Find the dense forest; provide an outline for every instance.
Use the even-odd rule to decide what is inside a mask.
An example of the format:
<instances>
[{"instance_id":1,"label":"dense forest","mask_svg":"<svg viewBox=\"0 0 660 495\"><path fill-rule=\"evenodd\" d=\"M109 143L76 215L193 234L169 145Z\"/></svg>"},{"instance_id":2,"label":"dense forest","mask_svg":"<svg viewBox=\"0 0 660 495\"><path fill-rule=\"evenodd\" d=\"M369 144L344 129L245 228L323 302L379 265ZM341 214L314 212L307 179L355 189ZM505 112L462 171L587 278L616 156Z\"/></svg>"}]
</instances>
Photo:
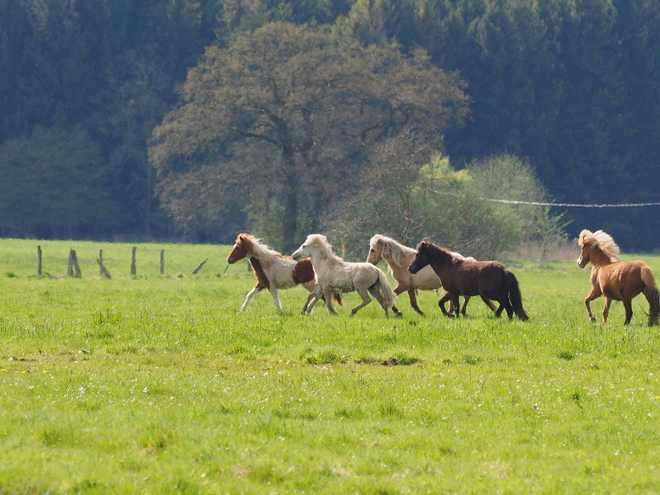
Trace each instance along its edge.
<instances>
[{"instance_id":1,"label":"dense forest","mask_svg":"<svg viewBox=\"0 0 660 495\"><path fill-rule=\"evenodd\" d=\"M443 82L443 109L451 108L435 130L442 135L436 146L458 171L487 156L505 152L527 162L553 201L563 204L634 204L660 202L660 2L649 0L0 0L0 236L22 237L105 239L182 239L209 242L230 242L237 232L253 225L261 204L241 205L238 196L213 215L189 209L180 217L162 205L175 201L157 154L159 139L169 131L168 123L192 101L194 88L213 70L223 70L244 55L252 33L268 33L267 26L327 26L335 44L333 59L345 69L347 60L362 60L379 70L397 65L399 73L417 68ZM655 250L660 248L660 206L590 208L569 206L552 209L571 221L566 228L573 236L583 228L608 230L625 250ZM428 102L411 98L392 108L419 129L443 113L439 108L411 121L405 112L414 107L429 109ZM343 138L344 148L333 148L332 163L359 162L358 144ZM249 161L259 150L242 146L232 141L215 152ZM388 89L356 79L380 105L390 104ZM287 202L275 206L264 195L261 206L273 214L287 215ZM307 201L342 193L342 189L311 192ZM322 225L301 215L296 228ZM244 116L244 135L258 118ZM310 177L330 181L319 168ZM179 161L169 160L168 171L182 166ZM353 43L348 59L342 41ZM373 143L392 130L386 126ZM331 203L318 203L319 211Z\"/></svg>"}]
</instances>

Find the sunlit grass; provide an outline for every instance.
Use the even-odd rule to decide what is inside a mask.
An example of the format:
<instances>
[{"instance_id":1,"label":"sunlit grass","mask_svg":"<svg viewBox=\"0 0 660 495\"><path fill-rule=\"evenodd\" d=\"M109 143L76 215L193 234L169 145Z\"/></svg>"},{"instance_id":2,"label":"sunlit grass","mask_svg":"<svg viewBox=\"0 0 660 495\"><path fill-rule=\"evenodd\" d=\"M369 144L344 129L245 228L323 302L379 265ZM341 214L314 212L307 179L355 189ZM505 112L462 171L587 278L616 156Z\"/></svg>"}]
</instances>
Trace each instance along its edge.
<instances>
[{"instance_id":1,"label":"sunlit grass","mask_svg":"<svg viewBox=\"0 0 660 495\"><path fill-rule=\"evenodd\" d=\"M43 241L44 267L53 277L36 278L36 241L0 241L0 270L15 274L0 278L0 457L0 493L631 493L653 493L660 481L660 401L658 328L647 328L644 298L635 299L633 323L624 328L621 304L613 306L608 325L589 323L582 301L589 289L589 274L569 261L540 265L531 261L506 262L519 278L530 322L493 318L484 304L475 298L468 308L468 318L452 320L440 316L435 292L420 292L419 301L428 316L420 317L409 308L405 296L398 301L405 317L386 320L376 303L349 319L348 315L357 298L350 294L338 317L330 317L320 304L310 316L299 315L306 293L301 287L280 293L285 314L278 314L267 292L257 296L246 313L237 313L254 280L243 263L224 270L228 247L166 245L166 277L159 275L159 245L138 245L138 276L129 276L131 246ZM83 278L63 278L70 246L78 251ZM101 247L112 280L99 278L95 257ZM644 256L656 273L660 273L660 258ZM208 262L197 276L190 273L207 257Z\"/></svg>"}]
</instances>

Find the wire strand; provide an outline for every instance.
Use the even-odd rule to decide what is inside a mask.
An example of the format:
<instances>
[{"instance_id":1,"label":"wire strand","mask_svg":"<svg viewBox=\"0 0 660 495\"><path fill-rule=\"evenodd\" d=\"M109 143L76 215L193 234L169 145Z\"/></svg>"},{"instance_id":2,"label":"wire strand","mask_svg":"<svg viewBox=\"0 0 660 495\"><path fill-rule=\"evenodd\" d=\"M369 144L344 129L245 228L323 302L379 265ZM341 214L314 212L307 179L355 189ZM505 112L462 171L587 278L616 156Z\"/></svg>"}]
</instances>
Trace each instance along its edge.
<instances>
[{"instance_id":1,"label":"wire strand","mask_svg":"<svg viewBox=\"0 0 660 495\"><path fill-rule=\"evenodd\" d=\"M535 202L511 200L484 198L494 202L509 204L516 204L542 206L563 207L594 208L614 208L633 207L637 207L660 206L660 202L640 203L610 204L585 204L563 203Z\"/></svg>"}]
</instances>

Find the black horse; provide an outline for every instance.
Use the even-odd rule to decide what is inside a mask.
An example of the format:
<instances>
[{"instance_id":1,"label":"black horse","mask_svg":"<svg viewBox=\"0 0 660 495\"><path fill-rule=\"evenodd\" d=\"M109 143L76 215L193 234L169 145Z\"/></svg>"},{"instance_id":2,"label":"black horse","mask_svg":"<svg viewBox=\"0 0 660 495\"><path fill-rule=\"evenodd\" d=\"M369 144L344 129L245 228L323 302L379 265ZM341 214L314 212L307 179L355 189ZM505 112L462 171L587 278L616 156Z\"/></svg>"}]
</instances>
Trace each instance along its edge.
<instances>
[{"instance_id":1,"label":"black horse","mask_svg":"<svg viewBox=\"0 0 660 495\"><path fill-rule=\"evenodd\" d=\"M444 288L447 292L438 303L443 313L447 316L453 316L445 310L445 302L452 301L457 318L459 314L459 296L472 296L479 295L483 298L497 301L500 305L495 313L497 317L501 316L502 311L506 310L508 317L512 318L514 312L522 321L529 320L523 308L521 295L517 279L512 272L497 261L479 261L459 260L452 256L450 251L427 241L418 243L416 257L409 267L409 271L414 274L427 265L431 266L442 282Z\"/></svg>"}]
</instances>

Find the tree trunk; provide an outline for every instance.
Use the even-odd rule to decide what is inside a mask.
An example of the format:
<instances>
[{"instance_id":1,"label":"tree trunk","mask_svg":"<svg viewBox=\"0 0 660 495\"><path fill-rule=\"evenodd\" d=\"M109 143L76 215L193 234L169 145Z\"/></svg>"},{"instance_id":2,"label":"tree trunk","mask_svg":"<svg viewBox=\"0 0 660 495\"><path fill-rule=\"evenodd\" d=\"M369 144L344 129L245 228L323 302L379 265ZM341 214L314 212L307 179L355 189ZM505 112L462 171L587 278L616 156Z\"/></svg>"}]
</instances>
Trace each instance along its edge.
<instances>
[{"instance_id":1,"label":"tree trunk","mask_svg":"<svg viewBox=\"0 0 660 495\"><path fill-rule=\"evenodd\" d=\"M282 143L282 158L283 160L285 181L284 188L284 217L282 220L282 248L284 253L288 254L294 251L298 246L298 214L299 182L294 151L286 125L283 122L278 128Z\"/></svg>"},{"instance_id":2,"label":"tree trunk","mask_svg":"<svg viewBox=\"0 0 660 495\"><path fill-rule=\"evenodd\" d=\"M284 254L289 254L295 250L299 245L298 224L298 212L299 186L298 179L294 171L287 170L286 177L286 183L284 186L284 213L282 221L282 246Z\"/></svg>"}]
</instances>

